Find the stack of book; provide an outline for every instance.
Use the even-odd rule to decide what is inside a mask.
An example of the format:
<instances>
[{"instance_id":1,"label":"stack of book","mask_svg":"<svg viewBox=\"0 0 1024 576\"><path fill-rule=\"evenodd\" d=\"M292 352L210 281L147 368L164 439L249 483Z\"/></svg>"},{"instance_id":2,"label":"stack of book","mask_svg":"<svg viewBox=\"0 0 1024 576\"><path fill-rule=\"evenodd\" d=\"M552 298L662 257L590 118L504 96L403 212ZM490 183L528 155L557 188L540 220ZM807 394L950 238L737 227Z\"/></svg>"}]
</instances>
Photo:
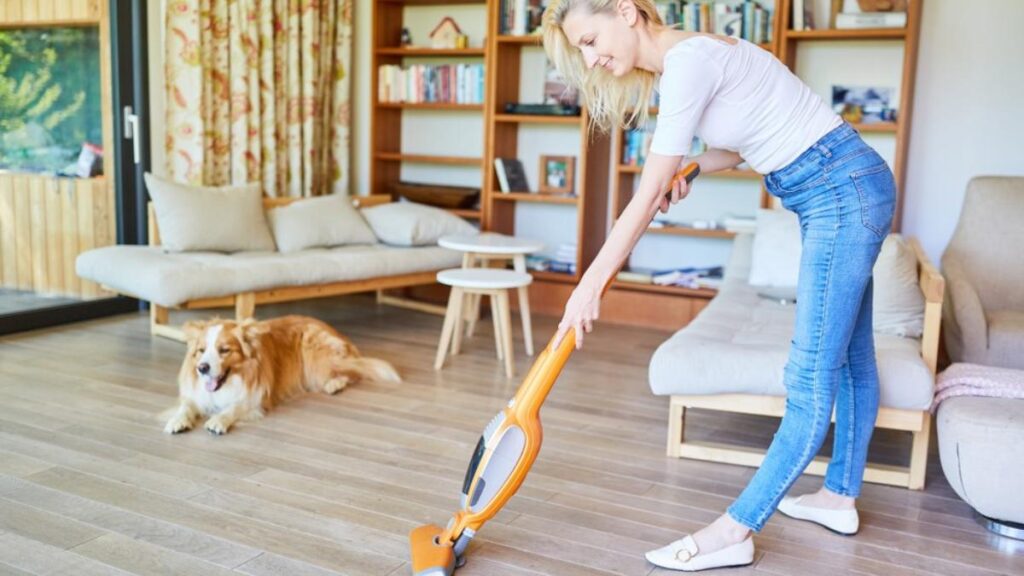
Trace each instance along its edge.
<instances>
[{"instance_id":1,"label":"stack of book","mask_svg":"<svg viewBox=\"0 0 1024 576\"><path fill-rule=\"evenodd\" d=\"M683 30L718 34L740 38L756 44L771 42L771 13L757 2L749 0L733 5L705 0L683 2L681 12L681 22ZM673 1L667 5L666 20L672 19L676 13ZM665 22L673 26L680 22Z\"/></svg>"},{"instance_id":2,"label":"stack of book","mask_svg":"<svg viewBox=\"0 0 1024 576\"><path fill-rule=\"evenodd\" d=\"M379 67L378 86L378 101L383 102L480 104L484 101L484 64L461 64L427 65L416 64L403 68L397 65L383 65Z\"/></svg>"},{"instance_id":3,"label":"stack of book","mask_svg":"<svg viewBox=\"0 0 1024 576\"><path fill-rule=\"evenodd\" d=\"M669 286L677 286L691 288L712 288L717 289L721 284L723 276L723 269L720 265L711 267L690 267L674 269L666 269L662 270L636 267L631 267L618 273L616 280L623 282Z\"/></svg>"},{"instance_id":4,"label":"stack of book","mask_svg":"<svg viewBox=\"0 0 1024 576\"><path fill-rule=\"evenodd\" d=\"M623 146L623 155L622 162L624 165L637 166L643 166L649 150L653 134L650 130L635 129L626 131Z\"/></svg>"},{"instance_id":5,"label":"stack of book","mask_svg":"<svg viewBox=\"0 0 1024 576\"><path fill-rule=\"evenodd\" d=\"M499 21L500 33L504 35L523 35L532 34L539 31L545 2L541 0L500 0L499 13Z\"/></svg>"},{"instance_id":6,"label":"stack of book","mask_svg":"<svg viewBox=\"0 0 1024 576\"><path fill-rule=\"evenodd\" d=\"M727 216L722 219L722 227L729 232L740 233L755 233L757 228L756 222L756 218L752 217L732 216Z\"/></svg>"},{"instance_id":7,"label":"stack of book","mask_svg":"<svg viewBox=\"0 0 1024 576\"><path fill-rule=\"evenodd\" d=\"M563 243L558 246L555 254L548 264L549 271L571 274L576 274L577 263L576 259L577 247L576 243Z\"/></svg>"}]
</instances>

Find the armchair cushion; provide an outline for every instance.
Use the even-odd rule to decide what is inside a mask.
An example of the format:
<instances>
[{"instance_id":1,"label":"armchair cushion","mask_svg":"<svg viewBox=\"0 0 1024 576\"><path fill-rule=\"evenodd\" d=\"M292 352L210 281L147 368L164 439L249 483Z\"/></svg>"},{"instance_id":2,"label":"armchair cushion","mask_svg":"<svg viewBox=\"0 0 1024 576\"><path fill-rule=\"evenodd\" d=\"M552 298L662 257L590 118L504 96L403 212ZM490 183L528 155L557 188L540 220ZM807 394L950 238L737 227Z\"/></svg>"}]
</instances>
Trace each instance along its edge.
<instances>
[{"instance_id":1,"label":"armchair cushion","mask_svg":"<svg viewBox=\"0 0 1024 576\"><path fill-rule=\"evenodd\" d=\"M988 353L991 363L998 366L1024 368L1024 361L1021 357L1024 350L1024 311L1005 310L987 312L988 328Z\"/></svg>"}]
</instances>

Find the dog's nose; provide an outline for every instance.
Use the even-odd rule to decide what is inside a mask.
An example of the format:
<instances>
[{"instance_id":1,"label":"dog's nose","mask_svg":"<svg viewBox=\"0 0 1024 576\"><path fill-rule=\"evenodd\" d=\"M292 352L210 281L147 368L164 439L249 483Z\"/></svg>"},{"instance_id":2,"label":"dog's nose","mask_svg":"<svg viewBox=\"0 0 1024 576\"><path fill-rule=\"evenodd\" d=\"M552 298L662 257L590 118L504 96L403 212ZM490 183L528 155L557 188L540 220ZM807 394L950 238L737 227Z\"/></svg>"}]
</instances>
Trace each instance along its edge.
<instances>
[{"instance_id":1,"label":"dog's nose","mask_svg":"<svg viewBox=\"0 0 1024 576\"><path fill-rule=\"evenodd\" d=\"M205 362L198 364L197 369L200 374L205 375L209 373L210 369L210 367L208 363Z\"/></svg>"}]
</instances>

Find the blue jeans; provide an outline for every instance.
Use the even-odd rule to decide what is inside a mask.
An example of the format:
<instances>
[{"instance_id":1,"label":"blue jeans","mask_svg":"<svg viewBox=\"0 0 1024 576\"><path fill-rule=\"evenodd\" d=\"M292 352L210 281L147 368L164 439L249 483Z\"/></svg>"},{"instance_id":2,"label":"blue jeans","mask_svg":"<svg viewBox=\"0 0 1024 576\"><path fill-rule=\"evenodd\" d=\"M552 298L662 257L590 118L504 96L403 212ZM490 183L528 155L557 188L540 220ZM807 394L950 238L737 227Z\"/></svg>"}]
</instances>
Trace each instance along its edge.
<instances>
[{"instance_id":1,"label":"blue jeans","mask_svg":"<svg viewBox=\"0 0 1024 576\"><path fill-rule=\"evenodd\" d=\"M787 393L785 414L761 465L737 500L727 509L732 519L759 532L787 491L817 453L826 436L835 405L835 429L833 455L825 477L825 488L835 493L852 497L859 495L870 440L878 411L879 385L872 329L872 269L892 222L895 200L895 182L886 162L846 122L824 136L789 165L765 176L767 189L800 218L802 252L797 292L795 331L783 377Z\"/></svg>"}]
</instances>

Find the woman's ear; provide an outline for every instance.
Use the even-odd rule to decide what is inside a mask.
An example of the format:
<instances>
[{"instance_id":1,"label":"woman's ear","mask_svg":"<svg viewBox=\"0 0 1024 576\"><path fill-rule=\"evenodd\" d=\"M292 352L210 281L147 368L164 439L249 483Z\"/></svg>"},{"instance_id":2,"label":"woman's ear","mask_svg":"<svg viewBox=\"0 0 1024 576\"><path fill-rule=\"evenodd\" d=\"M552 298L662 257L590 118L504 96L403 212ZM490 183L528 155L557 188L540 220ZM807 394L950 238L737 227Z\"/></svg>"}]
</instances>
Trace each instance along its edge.
<instances>
[{"instance_id":1,"label":"woman's ear","mask_svg":"<svg viewBox=\"0 0 1024 576\"><path fill-rule=\"evenodd\" d=\"M632 27L636 24L639 18L639 13L633 0L617 0L616 7L619 16L623 18L627 24Z\"/></svg>"}]
</instances>

